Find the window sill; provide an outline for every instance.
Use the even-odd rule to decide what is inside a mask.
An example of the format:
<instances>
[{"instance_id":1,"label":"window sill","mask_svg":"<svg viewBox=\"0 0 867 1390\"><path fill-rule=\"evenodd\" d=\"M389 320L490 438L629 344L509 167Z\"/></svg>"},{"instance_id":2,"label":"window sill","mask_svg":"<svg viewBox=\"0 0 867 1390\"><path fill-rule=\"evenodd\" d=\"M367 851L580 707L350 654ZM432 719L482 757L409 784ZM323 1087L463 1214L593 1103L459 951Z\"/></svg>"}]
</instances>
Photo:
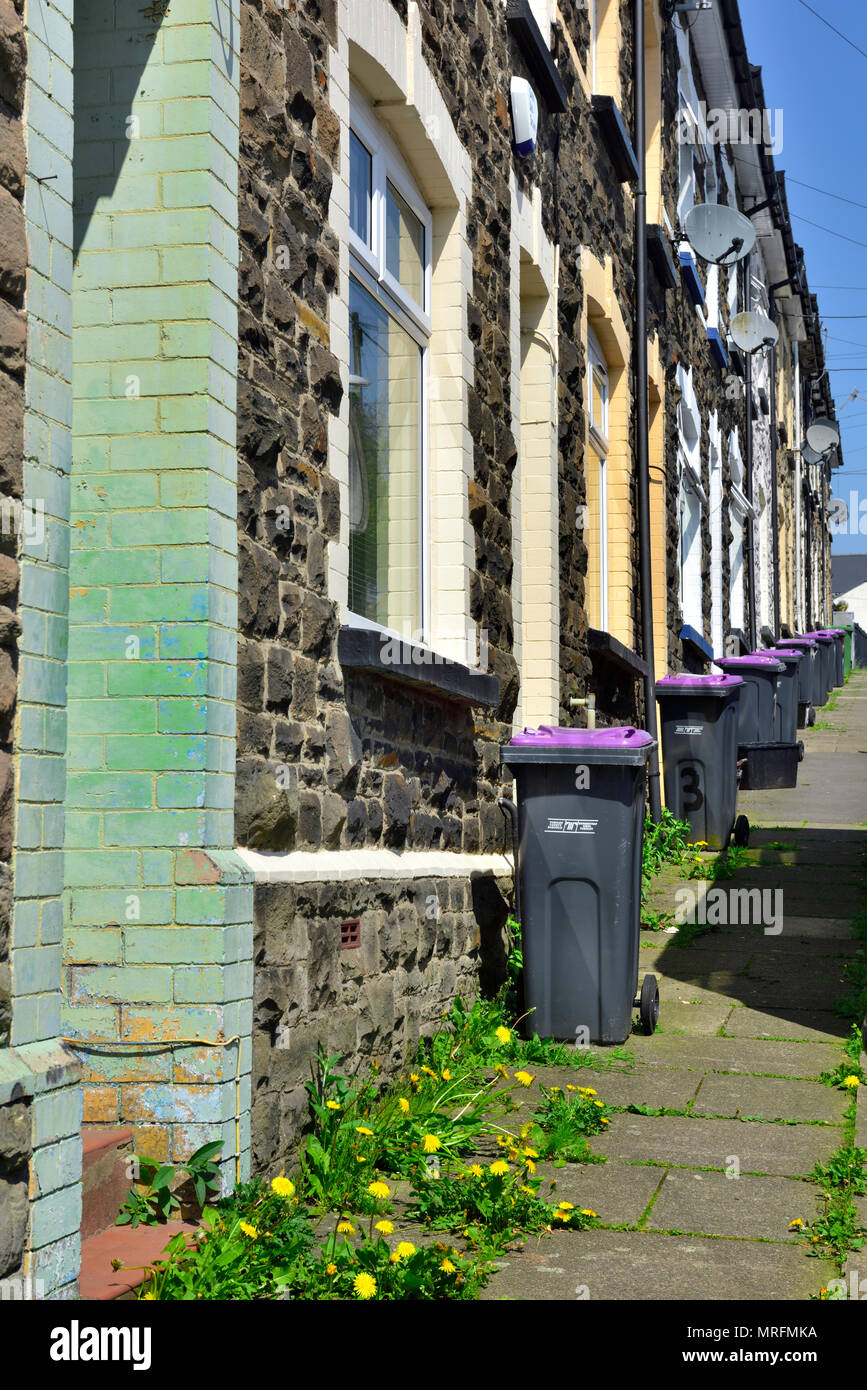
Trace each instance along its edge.
<instances>
[{"instance_id":1,"label":"window sill","mask_svg":"<svg viewBox=\"0 0 867 1390\"><path fill-rule=\"evenodd\" d=\"M634 678L647 677L649 669L647 663L633 651L606 632L590 628L588 632L588 645L591 656L596 657L631 673Z\"/></svg>"},{"instance_id":2,"label":"window sill","mask_svg":"<svg viewBox=\"0 0 867 1390\"><path fill-rule=\"evenodd\" d=\"M402 683L432 690L453 700L490 707L499 703L499 682L496 677L440 656L428 649L397 638L381 629L342 625L338 637L338 658L342 668L362 670Z\"/></svg>"},{"instance_id":3,"label":"window sill","mask_svg":"<svg viewBox=\"0 0 867 1390\"><path fill-rule=\"evenodd\" d=\"M684 625L680 631L679 636L681 643L690 647L702 659L712 663L714 657L712 645L704 639L698 631L689 625Z\"/></svg>"}]
</instances>

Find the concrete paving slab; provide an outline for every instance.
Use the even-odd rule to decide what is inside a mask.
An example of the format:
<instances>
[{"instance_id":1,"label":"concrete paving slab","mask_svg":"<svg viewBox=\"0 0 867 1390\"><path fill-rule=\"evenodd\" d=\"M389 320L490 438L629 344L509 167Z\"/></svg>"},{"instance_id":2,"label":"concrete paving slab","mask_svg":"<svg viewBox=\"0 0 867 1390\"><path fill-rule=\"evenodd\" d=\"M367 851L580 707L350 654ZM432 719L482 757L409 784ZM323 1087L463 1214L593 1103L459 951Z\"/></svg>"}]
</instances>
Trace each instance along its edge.
<instances>
[{"instance_id":1,"label":"concrete paving slab","mask_svg":"<svg viewBox=\"0 0 867 1390\"><path fill-rule=\"evenodd\" d=\"M592 1087L597 1091L600 1099L614 1106L643 1105L653 1109L664 1108L682 1110L696 1094L701 1078L698 1073L637 1067L629 1071L615 1070L544 1068L533 1069L536 1084L525 1092L517 1093L514 1098L521 1103L521 1108L530 1112L537 1107L540 1097L538 1087L559 1085L565 1089L568 1085Z\"/></svg>"},{"instance_id":2,"label":"concrete paving slab","mask_svg":"<svg viewBox=\"0 0 867 1390\"><path fill-rule=\"evenodd\" d=\"M745 1007L732 1009L724 1026L726 1036L777 1039L787 1039L793 1041L829 1041L846 1038L849 1027L848 1022L832 1012L817 1010L806 1010L801 1013L792 1012L790 1016L777 1016L772 1012Z\"/></svg>"},{"instance_id":3,"label":"concrete paving slab","mask_svg":"<svg viewBox=\"0 0 867 1390\"><path fill-rule=\"evenodd\" d=\"M732 1240L673 1237L651 1232L634 1233L593 1230L578 1233L562 1232L528 1246L525 1252L503 1258L502 1267L482 1294L482 1300L573 1301L577 1299L641 1301L676 1300L806 1300L836 1272L832 1262L805 1259L802 1249L784 1244Z\"/></svg>"},{"instance_id":4,"label":"concrete paving slab","mask_svg":"<svg viewBox=\"0 0 867 1390\"><path fill-rule=\"evenodd\" d=\"M660 1014L658 1030L667 1033L685 1034L690 1036L697 1035L716 1036L732 1012L732 1007L729 1002L717 1004L712 1002L698 1003L682 1003L669 1000Z\"/></svg>"},{"instance_id":5,"label":"concrete paving slab","mask_svg":"<svg viewBox=\"0 0 867 1390\"><path fill-rule=\"evenodd\" d=\"M658 1033L649 1037L634 1033L629 1040L629 1047L639 1061L647 1066L677 1067L705 1071L724 1071L810 1079L816 1079L824 1071L833 1069L840 1060L840 1045L806 1042L794 1047L790 1043L743 1038L692 1038L686 1043L681 1039Z\"/></svg>"},{"instance_id":6,"label":"concrete paving slab","mask_svg":"<svg viewBox=\"0 0 867 1390\"><path fill-rule=\"evenodd\" d=\"M797 1217L810 1221L815 1213L816 1189L805 1182L789 1178L744 1175L736 1179L717 1173L673 1169L668 1171L644 1228L649 1230L772 1240L793 1245L804 1238L788 1230L789 1223Z\"/></svg>"},{"instance_id":7,"label":"concrete paving slab","mask_svg":"<svg viewBox=\"0 0 867 1390\"><path fill-rule=\"evenodd\" d=\"M571 1201L576 1207L592 1209L605 1225L637 1225L662 1182L663 1174L660 1169L639 1167L610 1160L603 1164L577 1165L571 1164L559 1169L549 1164L538 1164L537 1175L544 1179L540 1193L544 1200L555 1203L564 1200Z\"/></svg>"},{"instance_id":8,"label":"concrete paving slab","mask_svg":"<svg viewBox=\"0 0 867 1390\"><path fill-rule=\"evenodd\" d=\"M717 1115L743 1118L760 1117L766 1120L790 1119L805 1123L821 1121L836 1125L841 1123L849 1099L840 1092L817 1082L797 1080L712 1074L705 1077L691 1110L692 1115Z\"/></svg>"},{"instance_id":9,"label":"concrete paving slab","mask_svg":"<svg viewBox=\"0 0 867 1390\"><path fill-rule=\"evenodd\" d=\"M818 1161L826 1159L840 1143L840 1128L805 1125L788 1126L724 1119L705 1119L675 1116L653 1117L632 1114L614 1113L608 1132L591 1140L592 1151L614 1158L640 1163L724 1170L736 1157L741 1172L805 1178Z\"/></svg>"}]
</instances>

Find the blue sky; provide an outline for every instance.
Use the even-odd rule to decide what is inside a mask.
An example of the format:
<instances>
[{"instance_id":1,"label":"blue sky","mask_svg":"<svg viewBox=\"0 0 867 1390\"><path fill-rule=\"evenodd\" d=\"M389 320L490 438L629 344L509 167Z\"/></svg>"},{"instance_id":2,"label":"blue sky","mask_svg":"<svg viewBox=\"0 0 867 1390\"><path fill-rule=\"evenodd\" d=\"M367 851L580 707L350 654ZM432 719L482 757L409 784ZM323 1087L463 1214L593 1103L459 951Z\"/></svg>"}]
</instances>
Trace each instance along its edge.
<instances>
[{"instance_id":1,"label":"blue sky","mask_svg":"<svg viewBox=\"0 0 867 1390\"><path fill-rule=\"evenodd\" d=\"M867 553L867 400L853 400L843 408L845 397L856 387L867 399L867 113L867 7L862 0L810 0L810 5L865 53L860 55L798 0L740 0L740 11L751 62L761 67L767 107L783 112L783 145L774 165L786 172L788 199L796 242L804 247L809 288L817 295L824 327L828 329L827 358L842 434L845 466L833 474L833 493L849 501L852 490L865 500L864 534L835 536L833 553ZM865 205L855 206L804 187L804 183ZM833 235L809 225L811 221L842 235Z\"/></svg>"}]
</instances>

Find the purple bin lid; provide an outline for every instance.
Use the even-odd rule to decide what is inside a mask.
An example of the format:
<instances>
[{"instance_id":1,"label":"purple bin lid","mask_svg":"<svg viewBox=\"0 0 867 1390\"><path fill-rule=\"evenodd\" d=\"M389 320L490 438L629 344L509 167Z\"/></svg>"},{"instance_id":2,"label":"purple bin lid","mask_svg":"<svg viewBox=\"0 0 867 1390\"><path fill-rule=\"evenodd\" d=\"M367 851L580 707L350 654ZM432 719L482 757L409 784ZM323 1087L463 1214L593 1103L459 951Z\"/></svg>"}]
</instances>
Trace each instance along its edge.
<instances>
[{"instance_id":1,"label":"purple bin lid","mask_svg":"<svg viewBox=\"0 0 867 1390\"><path fill-rule=\"evenodd\" d=\"M774 656L763 653L734 657L713 658L714 663L725 671L732 669L736 674L739 670L775 670L779 671L784 669L784 663L778 661Z\"/></svg>"},{"instance_id":2,"label":"purple bin lid","mask_svg":"<svg viewBox=\"0 0 867 1390\"><path fill-rule=\"evenodd\" d=\"M727 689L736 687L744 683L742 677L735 675L718 674L704 675L692 675L685 672L675 676L667 676L659 679L655 683L657 690L661 687L667 690L675 690L679 687L709 687L713 689Z\"/></svg>"},{"instance_id":3,"label":"purple bin lid","mask_svg":"<svg viewBox=\"0 0 867 1390\"><path fill-rule=\"evenodd\" d=\"M845 636L845 630L829 628L827 629L817 630L817 635L822 636L830 636L836 638Z\"/></svg>"},{"instance_id":4,"label":"purple bin lid","mask_svg":"<svg viewBox=\"0 0 867 1390\"><path fill-rule=\"evenodd\" d=\"M814 637L799 636L795 636L781 640L781 646L785 648L790 647L802 647L813 648L818 645Z\"/></svg>"},{"instance_id":5,"label":"purple bin lid","mask_svg":"<svg viewBox=\"0 0 867 1390\"><path fill-rule=\"evenodd\" d=\"M828 643L836 640L834 633L827 630L814 630L810 635L815 641Z\"/></svg>"},{"instance_id":6,"label":"purple bin lid","mask_svg":"<svg viewBox=\"0 0 867 1390\"><path fill-rule=\"evenodd\" d=\"M628 726L590 730L583 728L548 726L543 725L536 729L525 729L510 740L510 746L538 747L633 748L645 747L653 743L653 739L647 732Z\"/></svg>"},{"instance_id":7,"label":"purple bin lid","mask_svg":"<svg viewBox=\"0 0 867 1390\"><path fill-rule=\"evenodd\" d=\"M784 660L787 658L791 661L797 660L799 662L804 656L804 651L800 649L790 649L787 647L775 647L771 653L766 651L754 653L754 655L759 655L772 654L776 659Z\"/></svg>"}]
</instances>

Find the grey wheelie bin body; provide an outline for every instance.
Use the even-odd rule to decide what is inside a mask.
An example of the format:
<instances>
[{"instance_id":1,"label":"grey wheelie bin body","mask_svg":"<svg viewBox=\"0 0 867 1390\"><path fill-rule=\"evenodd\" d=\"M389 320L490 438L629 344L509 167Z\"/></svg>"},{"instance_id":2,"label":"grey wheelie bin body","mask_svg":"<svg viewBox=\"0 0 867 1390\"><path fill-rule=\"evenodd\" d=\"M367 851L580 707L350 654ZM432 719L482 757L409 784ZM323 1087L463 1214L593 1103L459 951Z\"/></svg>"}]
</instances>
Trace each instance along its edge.
<instances>
[{"instance_id":1,"label":"grey wheelie bin body","mask_svg":"<svg viewBox=\"0 0 867 1390\"><path fill-rule=\"evenodd\" d=\"M843 629L834 628L822 630L823 635L830 636L834 639L834 645L832 649L832 659L829 664L830 672L830 688L842 687L844 680L844 656L845 634Z\"/></svg>"},{"instance_id":2,"label":"grey wheelie bin body","mask_svg":"<svg viewBox=\"0 0 867 1390\"><path fill-rule=\"evenodd\" d=\"M797 743L799 681L798 672L804 654L800 649L776 647L771 654L784 665L784 671L780 673L777 686L777 696L773 739L778 742L789 743Z\"/></svg>"},{"instance_id":3,"label":"grey wheelie bin body","mask_svg":"<svg viewBox=\"0 0 867 1390\"><path fill-rule=\"evenodd\" d=\"M814 630L810 635L817 641L820 668L819 689L820 697L816 703L821 706L826 703L833 685L833 673L835 669L835 639L823 630Z\"/></svg>"},{"instance_id":4,"label":"grey wheelie bin body","mask_svg":"<svg viewBox=\"0 0 867 1390\"><path fill-rule=\"evenodd\" d=\"M525 1003L532 1012L532 1026L540 1036L574 1040L585 1027L593 1043L622 1043L629 1035L638 977L640 913L640 878L647 760L655 743L648 734L630 727L592 730L543 726L518 735L501 750L501 761L515 773L518 814L517 872L520 876Z\"/></svg>"},{"instance_id":5,"label":"grey wheelie bin body","mask_svg":"<svg viewBox=\"0 0 867 1390\"><path fill-rule=\"evenodd\" d=\"M806 726L810 706L816 706L819 692L820 666L820 659L818 651L818 644L813 638L805 637L780 638L776 648L796 650L804 654L798 670L798 727Z\"/></svg>"},{"instance_id":6,"label":"grey wheelie bin body","mask_svg":"<svg viewBox=\"0 0 867 1390\"><path fill-rule=\"evenodd\" d=\"M730 658L714 657L714 663L727 674L742 676L744 687L740 693L738 711L738 743L741 745L773 741L776 717L777 679L785 670L783 663L770 654L762 653Z\"/></svg>"},{"instance_id":7,"label":"grey wheelie bin body","mask_svg":"<svg viewBox=\"0 0 867 1390\"><path fill-rule=\"evenodd\" d=\"M656 682L656 696L661 708L661 736L666 807L679 819L690 822L692 842L706 842L711 849L722 850L728 845L734 821L737 790L738 704L744 681L739 675L682 675L663 678Z\"/></svg>"}]
</instances>

